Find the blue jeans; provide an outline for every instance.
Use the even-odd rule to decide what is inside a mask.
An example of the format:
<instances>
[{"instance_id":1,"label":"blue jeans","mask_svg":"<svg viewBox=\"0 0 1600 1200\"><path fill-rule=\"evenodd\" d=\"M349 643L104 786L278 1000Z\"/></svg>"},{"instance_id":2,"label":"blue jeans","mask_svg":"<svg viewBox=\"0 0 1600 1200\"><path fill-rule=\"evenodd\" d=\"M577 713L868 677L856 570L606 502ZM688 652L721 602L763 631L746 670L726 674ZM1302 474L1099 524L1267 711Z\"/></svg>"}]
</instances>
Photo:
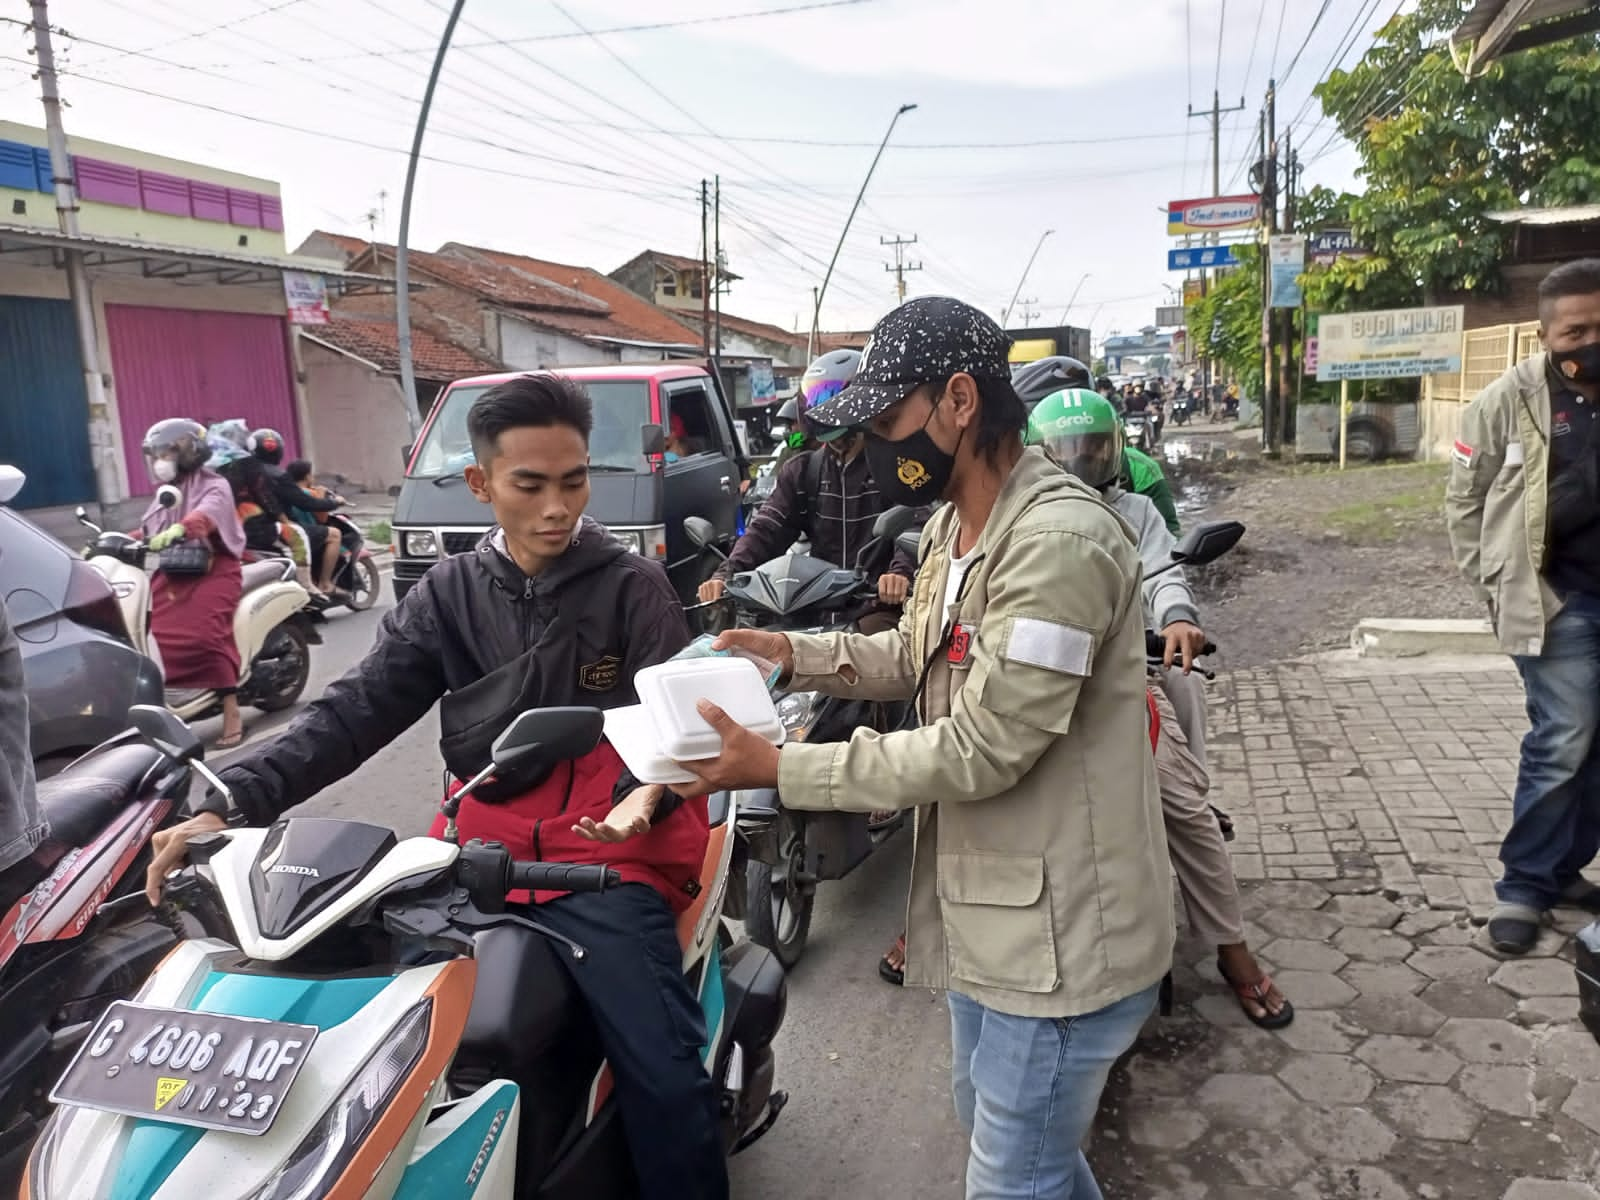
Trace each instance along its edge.
<instances>
[{"instance_id":1,"label":"blue jeans","mask_svg":"<svg viewBox=\"0 0 1600 1200\"><path fill-rule=\"evenodd\" d=\"M1154 985L1093 1013L1070 1018L1031 1018L1003 1014L953 990L948 995L952 1021L953 1087L957 1115L971 1139L966 1184L966 1200L1101 1200L1102 1193L1080 1148L1092 1124L1111 1066L1131 1045L1156 1004L1159 984Z\"/></svg>"},{"instance_id":2,"label":"blue jeans","mask_svg":"<svg viewBox=\"0 0 1600 1200\"><path fill-rule=\"evenodd\" d=\"M1531 727L1522 744L1518 778L1513 803L1513 821L1499 852L1505 871L1495 890L1500 901L1523 904L1542 911L1553 907L1564 889L1574 884L1600 848L1600 742L1595 735L1600 723L1600 598L1573 594L1549 625L1541 655L1513 657L1526 688L1526 705Z\"/></svg>"}]
</instances>

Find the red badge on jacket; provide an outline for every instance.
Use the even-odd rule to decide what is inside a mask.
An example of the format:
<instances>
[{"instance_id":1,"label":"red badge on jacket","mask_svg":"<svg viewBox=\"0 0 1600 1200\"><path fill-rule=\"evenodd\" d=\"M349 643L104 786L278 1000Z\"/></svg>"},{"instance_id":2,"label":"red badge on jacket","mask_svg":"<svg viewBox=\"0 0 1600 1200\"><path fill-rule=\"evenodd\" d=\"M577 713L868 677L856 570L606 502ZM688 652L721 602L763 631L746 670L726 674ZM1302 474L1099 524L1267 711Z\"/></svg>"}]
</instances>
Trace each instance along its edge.
<instances>
[{"instance_id":1,"label":"red badge on jacket","mask_svg":"<svg viewBox=\"0 0 1600 1200\"><path fill-rule=\"evenodd\" d=\"M974 630L970 627L957 622L952 628L947 651L947 662L951 665L964 665L969 657Z\"/></svg>"}]
</instances>

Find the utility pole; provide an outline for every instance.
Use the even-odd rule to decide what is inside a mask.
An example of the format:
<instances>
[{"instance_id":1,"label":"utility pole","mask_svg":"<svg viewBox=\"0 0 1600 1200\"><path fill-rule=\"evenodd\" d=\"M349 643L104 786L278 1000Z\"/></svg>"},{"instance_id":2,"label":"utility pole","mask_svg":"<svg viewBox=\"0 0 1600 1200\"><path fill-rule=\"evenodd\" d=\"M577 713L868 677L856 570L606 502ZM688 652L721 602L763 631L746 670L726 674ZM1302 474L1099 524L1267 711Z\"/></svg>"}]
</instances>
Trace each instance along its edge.
<instances>
[{"instance_id":1,"label":"utility pole","mask_svg":"<svg viewBox=\"0 0 1600 1200\"><path fill-rule=\"evenodd\" d=\"M723 283L723 251L720 239L720 175L715 175L714 180L715 193L714 224L715 254L714 259L714 279L716 292L715 303L715 314L714 357L720 384L721 373L722 333L721 295Z\"/></svg>"},{"instance_id":2,"label":"utility pole","mask_svg":"<svg viewBox=\"0 0 1600 1200\"><path fill-rule=\"evenodd\" d=\"M820 328L820 305L826 294L826 289L851 226L878 164L901 116L918 108L915 103L901 105L896 111L861 184L834 250L820 287L816 290L810 336L808 340L807 358L808 362L814 357L814 351Z\"/></svg>"},{"instance_id":3,"label":"utility pole","mask_svg":"<svg viewBox=\"0 0 1600 1200\"><path fill-rule=\"evenodd\" d=\"M1281 327L1281 360L1279 384L1280 410L1279 432L1280 444L1295 445L1298 396L1297 375L1294 365L1295 323L1295 309L1281 309L1280 313ZM1282 232L1296 233L1296 159L1292 146L1291 131L1286 128L1283 139L1283 153L1285 168Z\"/></svg>"},{"instance_id":4,"label":"utility pole","mask_svg":"<svg viewBox=\"0 0 1600 1200\"><path fill-rule=\"evenodd\" d=\"M1243 96L1238 106L1225 109L1221 108L1219 91L1214 90L1212 107L1208 110L1195 110L1191 103L1188 107L1189 118L1204 117L1209 119L1211 128L1212 180L1212 197L1218 196L1221 190L1220 177L1220 116L1245 110L1245 102ZM1209 354L1206 359L1208 378L1206 382L1208 386L1214 382L1214 360ZM1208 270L1200 270L1201 296L1208 295ZM1217 244L1219 238L1214 234L1209 236L1209 244Z\"/></svg>"},{"instance_id":5,"label":"utility pole","mask_svg":"<svg viewBox=\"0 0 1600 1200\"><path fill-rule=\"evenodd\" d=\"M708 224L709 217L708 182L702 178L701 195L702 241L702 281L702 325L704 353L709 360L712 355L711 291L711 275L709 265L710 246Z\"/></svg>"},{"instance_id":6,"label":"utility pole","mask_svg":"<svg viewBox=\"0 0 1600 1200\"><path fill-rule=\"evenodd\" d=\"M1263 346L1263 432L1266 454L1274 457L1280 452L1282 443L1282 400L1277 359L1275 316L1270 306L1271 280L1270 254L1262 253ZM1276 80L1269 80L1262 121L1263 141L1263 164L1261 190L1263 214L1269 239L1278 232L1277 211L1277 145L1275 121Z\"/></svg>"},{"instance_id":7,"label":"utility pole","mask_svg":"<svg viewBox=\"0 0 1600 1200\"><path fill-rule=\"evenodd\" d=\"M880 237L880 244L894 247L895 262L893 266L885 264L885 270L895 274L898 302L904 304L906 297L906 289L904 274L909 271L918 271L923 269L923 263L908 264L904 261L903 250L905 246L916 244L918 239L916 234L909 241L897 235L893 240Z\"/></svg>"},{"instance_id":8,"label":"utility pole","mask_svg":"<svg viewBox=\"0 0 1600 1200\"><path fill-rule=\"evenodd\" d=\"M403 193L395 256L397 346L401 377L411 435L415 439L420 432L422 417L417 396L412 348L409 297L409 226L415 179L428 118L437 84L448 49L465 0L454 0L441 37L421 101L408 161Z\"/></svg>"},{"instance_id":9,"label":"utility pole","mask_svg":"<svg viewBox=\"0 0 1600 1200\"><path fill-rule=\"evenodd\" d=\"M1024 299L1020 301L1023 327L1028 329L1037 317L1041 315L1037 307L1038 297Z\"/></svg>"},{"instance_id":10,"label":"utility pole","mask_svg":"<svg viewBox=\"0 0 1600 1200\"><path fill-rule=\"evenodd\" d=\"M74 314L88 408L88 435L99 501L104 506L120 500L120 486L94 315L92 297L83 252L75 247L64 251L69 296ZM78 200L66 141L46 0L31 0L32 25L59 228L67 237L79 237Z\"/></svg>"}]
</instances>

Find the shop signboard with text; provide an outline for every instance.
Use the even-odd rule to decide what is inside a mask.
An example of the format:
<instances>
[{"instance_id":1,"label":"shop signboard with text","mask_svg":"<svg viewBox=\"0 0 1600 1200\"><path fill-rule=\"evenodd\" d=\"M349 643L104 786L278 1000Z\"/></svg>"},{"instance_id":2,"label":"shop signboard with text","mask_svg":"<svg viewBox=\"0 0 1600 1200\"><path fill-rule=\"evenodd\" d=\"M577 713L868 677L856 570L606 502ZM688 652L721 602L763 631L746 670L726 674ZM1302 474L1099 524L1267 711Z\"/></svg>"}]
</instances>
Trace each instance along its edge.
<instances>
[{"instance_id":1,"label":"shop signboard with text","mask_svg":"<svg viewBox=\"0 0 1600 1200\"><path fill-rule=\"evenodd\" d=\"M1259 195L1249 194L1210 198L1174 201L1168 204L1167 231L1172 236L1196 233L1213 233L1225 230L1236 230L1255 226L1261 220L1261 204Z\"/></svg>"}]
</instances>

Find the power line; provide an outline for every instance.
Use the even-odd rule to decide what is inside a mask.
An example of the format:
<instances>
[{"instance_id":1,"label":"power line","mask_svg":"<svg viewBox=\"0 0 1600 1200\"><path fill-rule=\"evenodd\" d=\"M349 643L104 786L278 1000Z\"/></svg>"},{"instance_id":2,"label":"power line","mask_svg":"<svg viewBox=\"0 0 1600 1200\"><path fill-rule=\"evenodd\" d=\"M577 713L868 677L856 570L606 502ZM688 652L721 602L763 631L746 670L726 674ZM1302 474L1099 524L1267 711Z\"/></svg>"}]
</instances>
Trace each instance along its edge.
<instances>
[{"instance_id":1,"label":"power line","mask_svg":"<svg viewBox=\"0 0 1600 1200\"><path fill-rule=\"evenodd\" d=\"M1286 16L1288 0L1280 0L1280 10L1269 69L1269 77L1276 77L1276 68Z\"/></svg>"},{"instance_id":2,"label":"power line","mask_svg":"<svg viewBox=\"0 0 1600 1200\"><path fill-rule=\"evenodd\" d=\"M1219 13L1219 18L1216 59L1216 67L1214 79L1214 91L1220 90L1220 79L1224 42L1224 35L1226 16L1226 0L1222 0Z\"/></svg>"},{"instance_id":3,"label":"power line","mask_svg":"<svg viewBox=\"0 0 1600 1200\"><path fill-rule=\"evenodd\" d=\"M1381 0L1361 0L1354 18L1350 23L1318 77L1318 81L1308 92L1306 99L1285 127L1297 125L1316 99L1316 88L1331 76L1332 71L1341 66L1345 58L1354 47L1364 24L1376 10Z\"/></svg>"},{"instance_id":4,"label":"power line","mask_svg":"<svg viewBox=\"0 0 1600 1200\"><path fill-rule=\"evenodd\" d=\"M1322 19L1331 5L1331 0L1322 0L1320 7L1303 40L1281 77L1277 77L1280 90L1287 82L1309 44Z\"/></svg>"},{"instance_id":5,"label":"power line","mask_svg":"<svg viewBox=\"0 0 1600 1200\"><path fill-rule=\"evenodd\" d=\"M812 2L750 11L601 28L591 31L596 36L659 31L669 29L778 16L872 3L877 0L812 0ZM452 42L452 48L459 50L490 48L578 39L590 35L578 32L555 32L510 39L491 38L478 42ZM389 58L414 55L432 55L438 47L434 44L414 47L398 47L387 50L365 51L292 60L319 63L336 62L367 58ZM280 65L285 59L262 59L239 63L207 64L221 67L243 65Z\"/></svg>"}]
</instances>

